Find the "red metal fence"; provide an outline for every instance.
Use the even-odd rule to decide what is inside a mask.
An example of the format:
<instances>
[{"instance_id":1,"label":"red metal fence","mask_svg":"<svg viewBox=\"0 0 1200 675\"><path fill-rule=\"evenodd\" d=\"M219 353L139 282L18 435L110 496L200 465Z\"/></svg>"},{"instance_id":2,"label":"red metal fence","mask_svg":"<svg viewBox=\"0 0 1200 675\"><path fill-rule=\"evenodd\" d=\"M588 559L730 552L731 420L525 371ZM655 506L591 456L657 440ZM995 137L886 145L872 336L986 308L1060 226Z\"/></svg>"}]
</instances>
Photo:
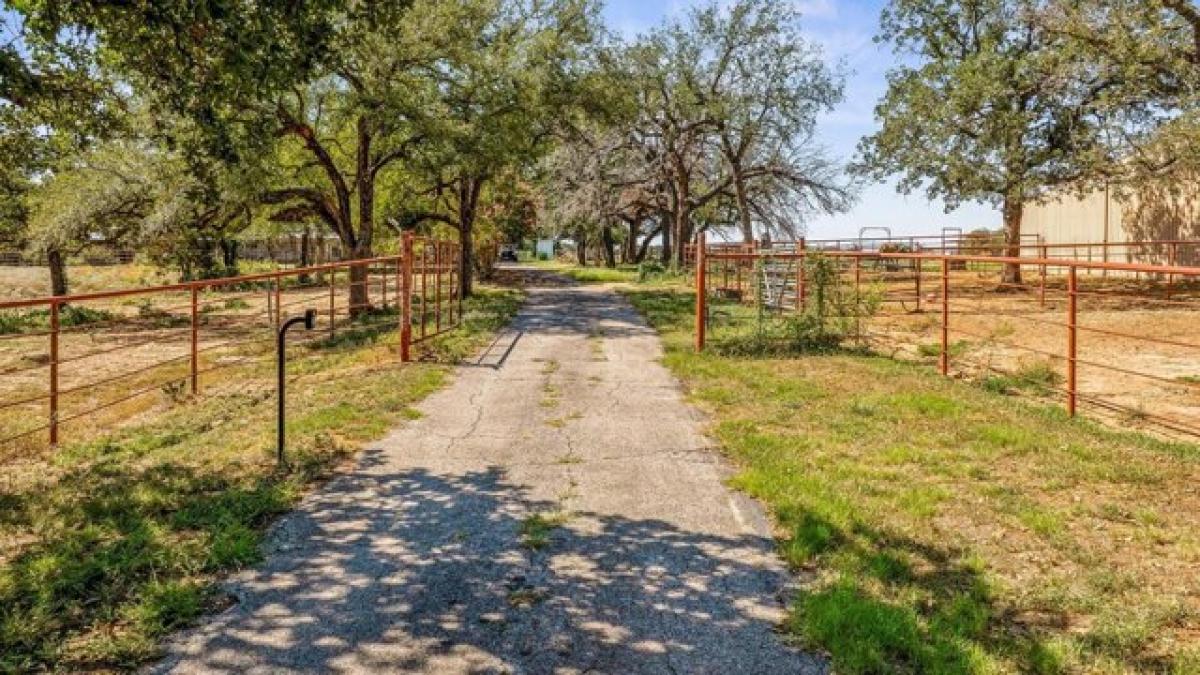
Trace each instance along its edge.
<instances>
[{"instance_id":1,"label":"red metal fence","mask_svg":"<svg viewBox=\"0 0 1200 675\"><path fill-rule=\"evenodd\" d=\"M708 243L710 252L749 253L773 251L779 253L794 251L799 247L823 251L932 253L948 255L1005 256L1008 250L1001 235L964 234L818 239L802 239L797 242L747 243L736 242ZM1037 234L1022 238L1017 248L1021 257L1066 259L1090 262L1114 262L1194 266L1200 265L1200 241L1192 239L1091 242L1069 242L1047 243ZM695 257L695 244L686 244L684 253L685 267L692 268Z\"/></svg>"},{"instance_id":2,"label":"red metal fence","mask_svg":"<svg viewBox=\"0 0 1200 675\"><path fill-rule=\"evenodd\" d=\"M1049 256L1013 257L986 255L831 250L814 252L802 244L790 251L764 250L749 251L723 247L697 247L697 350L726 334L737 334L736 312L713 313L714 305L756 304L781 322L810 309L812 289L805 285L812 255L835 262L840 281L857 298L869 298L876 311L863 320L862 338L875 351L937 365L943 374L978 379L999 388L1020 389L1027 385L1040 396L1059 396L1071 415L1084 408L1128 426L1147 426L1189 437L1200 437L1200 271L1200 267L1079 260ZM743 311L742 324L762 314ZM1019 278L1006 278L1005 270L1020 272Z\"/></svg>"},{"instance_id":3,"label":"red metal fence","mask_svg":"<svg viewBox=\"0 0 1200 675\"><path fill-rule=\"evenodd\" d=\"M209 387L226 389L237 382L230 370L269 366L276 330L287 315L317 308L321 320L317 330L297 342L336 341L344 332L397 330L399 358L411 360L411 345L458 325L462 314L459 277L460 249L455 243L405 236L400 255L156 287L0 302L0 460L19 449L34 450L57 445L70 427L82 437L111 429L151 412L159 399L202 396Z\"/></svg>"}]
</instances>

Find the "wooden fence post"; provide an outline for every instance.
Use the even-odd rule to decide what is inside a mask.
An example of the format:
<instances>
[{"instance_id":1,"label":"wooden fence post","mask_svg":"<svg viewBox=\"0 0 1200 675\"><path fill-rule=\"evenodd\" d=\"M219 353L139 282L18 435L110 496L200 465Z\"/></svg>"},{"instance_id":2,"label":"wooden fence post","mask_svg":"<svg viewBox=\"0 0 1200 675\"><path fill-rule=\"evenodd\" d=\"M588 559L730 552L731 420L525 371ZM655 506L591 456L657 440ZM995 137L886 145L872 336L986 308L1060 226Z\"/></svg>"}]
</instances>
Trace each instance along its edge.
<instances>
[{"instance_id":1,"label":"wooden fence post","mask_svg":"<svg viewBox=\"0 0 1200 675\"><path fill-rule=\"evenodd\" d=\"M696 252L696 290L695 313L695 348L697 352L701 352L705 349L706 313L707 292L706 287L706 234L702 232L697 235Z\"/></svg>"}]
</instances>

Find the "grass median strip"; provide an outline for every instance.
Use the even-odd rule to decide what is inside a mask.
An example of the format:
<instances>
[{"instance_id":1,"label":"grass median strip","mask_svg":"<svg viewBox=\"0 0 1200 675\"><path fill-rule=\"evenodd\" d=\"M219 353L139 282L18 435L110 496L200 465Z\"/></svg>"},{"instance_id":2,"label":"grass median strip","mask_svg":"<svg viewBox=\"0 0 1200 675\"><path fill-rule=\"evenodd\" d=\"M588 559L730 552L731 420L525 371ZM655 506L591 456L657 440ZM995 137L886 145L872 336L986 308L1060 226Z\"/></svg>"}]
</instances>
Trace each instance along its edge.
<instances>
[{"instance_id":1,"label":"grass median strip","mask_svg":"<svg viewBox=\"0 0 1200 675\"><path fill-rule=\"evenodd\" d=\"M1200 477L1200 448L1111 430L982 386L943 379L924 367L869 355L833 352L774 358L744 358L692 353L692 295L682 292L632 289L625 293L665 338L665 363L685 384L693 400L712 414L712 432L739 468L732 484L765 502L780 527L779 550L803 581L785 629L811 648L829 653L839 673L908 672L975 673L1024 672L1200 672L1200 537L1193 525L1200 499L1194 487Z\"/></svg>"},{"instance_id":2,"label":"grass median strip","mask_svg":"<svg viewBox=\"0 0 1200 675\"><path fill-rule=\"evenodd\" d=\"M485 290L466 303L463 327L421 346L424 362L402 365L398 363L395 329L347 331L337 341L294 347L289 394L289 455L293 470L280 474L273 461L274 373L270 364L238 373L238 382L219 384L202 400L184 404L104 438L63 448L50 458L8 467L8 481L0 495L0 671L56 670L65 671L128 669L156 656L158 639L225 601L214 589L220 574L257 562L262 534L271 520L291 507L313 483L330 474L338 463L416 413L410 406L443 385L452 362L471 353L508 322L520 303L519 295L510 291Z\"/></svg>"}]
</instances>

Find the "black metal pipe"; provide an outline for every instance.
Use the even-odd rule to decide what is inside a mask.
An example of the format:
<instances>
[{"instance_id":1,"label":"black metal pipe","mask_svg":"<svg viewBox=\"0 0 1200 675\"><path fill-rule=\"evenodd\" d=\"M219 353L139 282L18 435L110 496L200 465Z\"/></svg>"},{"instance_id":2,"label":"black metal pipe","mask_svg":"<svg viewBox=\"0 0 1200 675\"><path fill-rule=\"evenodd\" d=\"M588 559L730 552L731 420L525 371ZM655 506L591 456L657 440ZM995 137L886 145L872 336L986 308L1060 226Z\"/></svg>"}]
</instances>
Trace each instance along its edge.
<instances>
[{"instance_id":1,"label":"black metal pipe","mask_svg":"<svg viewBox=\"0 0 1200 675\"><path fill-rule=\"evenodd\" d=\"M306 331L310 331L314 328L317 311L313 309L308 309L303 316L292 318L281 325L277 334L277 391L278 403L277 426L277 461L279 466L285 466L285 421L286 411L285 407L286 367L286 347L285 343L287 330L294 325L303 323Z\"/></svg>"}]
</instances>

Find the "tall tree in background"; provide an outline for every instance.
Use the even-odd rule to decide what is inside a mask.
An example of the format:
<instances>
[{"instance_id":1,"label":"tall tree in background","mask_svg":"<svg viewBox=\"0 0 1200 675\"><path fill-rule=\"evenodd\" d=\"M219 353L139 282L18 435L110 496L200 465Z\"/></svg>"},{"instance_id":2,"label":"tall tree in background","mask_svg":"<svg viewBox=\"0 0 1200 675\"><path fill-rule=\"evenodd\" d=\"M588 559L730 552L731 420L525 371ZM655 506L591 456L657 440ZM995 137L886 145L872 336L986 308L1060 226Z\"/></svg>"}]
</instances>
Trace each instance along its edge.
<instances>
[{"instance_id":1,"label":"tall tree in background","mask_svg":"<svg viewBox=\"0 0 1200 675\"><path fill-rule=\"evenodd\" d=\"M442 123L427 150L409 166L413 180L410 207L398 219L406 223L441 222L456 229L462 249L460 280L463 296L471 295L475 271L475 227L487 186L504 172L534 166L551 148L563 127L571 122L586 103L586 91L581 89L582 67L597 30L596 5L590 0L472 0L456 3L438 3L440 7L457 6L456 20L440 27L444 34L456 36L451 58L428 70L433 93L423 101L428 116Z\"/></svg>"},{"instance_id":2,"label":"tall tree in background","mask_svg":"<svg viewBox=\"0 0 1200 675\"><path fill-rule=\"evenodd\" d=\"M1105 121L1105 139L1117 160L1102 177L1133 185L1157 179L1168 173L1200 170L1200 7L1192 0L1056 0L1046 18L1046 27L1071 43L1085 58L1077 76L1083 81L1108 83L1096 104Z\"/></svg>"},{"instance_id":3,"label":"tall tree in background","mask_svg":"<svg viewBox=\"0 0 1200 675\"><path fill-rule=\"evenodd\" d=\"M795 238L795 225L811 212L833 213L844 209L851 195L839 179L840 168L828 158L815 139L818 113L831 111L843 98L843 76L826 66L822 52L808 41L801 30L801 13L790 4L766 0L744 0L722 12L711 6L700 11L694 19L699 40L713 45L711 90L696 92L714 111L716 144L731 179L733 197L744 242L754 242L756 220L768 235L771 231Z\"/></svg>"},{"instance_id":4,"label":"tall tree in background","mask_svg":"<svg viewBox=\"0 0 1200 675\"><path fill-rule=\"evenodd\" d=\"M232 166L244 171L274 157L277 139L291 139L307 153L309 164L322 179L319 185L304 181L272 185L260 199L290 207L300 202L330 227L354 258L370 256L374 232L374 183L380 170L402 153L406 139L394 140L395 127L408 120L394 104L411 70L389 43L400 34L409 2L341 4L332 0L251 2L247 0L133 4L103 0L77 0L69 2L30 2L25 9L33 26L48 40L66 28L90 35L107 58L107 65L127 78L163 122L157 132L169 145L180 148L200 184L214 192L218 174ZM352 268L351 307L365 308L368 303L364 268ZM316 103L312 100L327 91L335 94Z\"/></svg>"},{"instance_id":5,"label":"tall tree in background","mask_svg":"<svg viewBox=\"0 0 1200 675\"><path fill-rule=\"evenodd\" d=\"M816 117L842 99L842 76L825 65L822 54L800 35L800 15L786 4L766 0L739 0L725 7L712 2L648 34L625 49L612 64L628 93L635 115L622 129L627 142L652 171L643 188L658 195L653 201L661 211L664 256L676 265L683 262L683 245L696 233L695 213L731 212L742 239L754 240L756 227L764 235L775 233L795 238L806 215L816 211L832 213L846 208L852 195L838 167L814 141ZM735 209L714 209L715 202L731 201Z\"/></svg>"},{"instance_id":6,"label":"tall tree in background","mask_svg":"<svg viewBox=\"0 0 1200 675\"><path fill-rule=\"evenodd\" d=\"M30 194L59 161L81 151L98 138L116 133L123 127L122 102L108 73L97 67L96 52L84 33L76 30L59 30L49 37L31 28L22 15L10 12L3 16L7 42L0 47L0 225L0 239L19 245L29 241ZM69 291L65 252L52 241L42 241L35 252L47 259L53 295L65 295Z\"/></svg>"},{"instance_id":7,"label":"tall tree in background","mask_svg":"<svg viewBox=\"0 0 1200 675\"><path fill-rule=\"evenodd\" d=\"M879 180L899 173L899 188L906 193L924 187L929 197L943 199L950 210L966 200L1000 205L1003 215L1007 256L1019 256L1023 205L1063 186L1077 185L1106 162L1095 105L1111 83L1104 79L1088 82L1079 79L1078 51L1067 39L1046 27L1046 3L1040 0L893 0L883 13L880 40L891 42L905 64L888 73L888 90L875 111L883 128L861 142L858 170ZM1005 265L1003 283L1020 284L1020 266Z\"/></svg>"},{"instance_id":8,"label":"tall tree in background","mask_svg":"<svg viewBox=\"0 0 1200 675\"><path fill-rule=\"evenodd\" d=\"M145 252L158 263L177 268L184 280L218 276L225 271L217 262L215 252L219 243L249 223L250 210L247 192L236 188L245 177L222 176L222 183L231 187L222 192L200 183L181 156L144 139L132 137L108 140L58 163L30 198L29 237L32 245L40 251L57 250L72 256L87 247L95 236L108 243L132 247Z\"/></svg>"},{"instance_id":9,"label":"tall tree in background","mask_svg":"<svg viewBox=\"0 0 1200 675\"><path fill-rule=\"evenodd\" d=\"M640 262L652 235L648 236L642 247L637 246L641 223L655 210L655 193L644 188L655 180L653 172L641 158L638 148L629 143L620 129L582 128L568 141L560 144L546 162L545 204L547 220L570 232L580 250L585 249L587 241L595 239L602 241L606 265L615 267L612 230L615 222L624 222L628 227L625 262Z\"/></svg>"}]
</instances>

